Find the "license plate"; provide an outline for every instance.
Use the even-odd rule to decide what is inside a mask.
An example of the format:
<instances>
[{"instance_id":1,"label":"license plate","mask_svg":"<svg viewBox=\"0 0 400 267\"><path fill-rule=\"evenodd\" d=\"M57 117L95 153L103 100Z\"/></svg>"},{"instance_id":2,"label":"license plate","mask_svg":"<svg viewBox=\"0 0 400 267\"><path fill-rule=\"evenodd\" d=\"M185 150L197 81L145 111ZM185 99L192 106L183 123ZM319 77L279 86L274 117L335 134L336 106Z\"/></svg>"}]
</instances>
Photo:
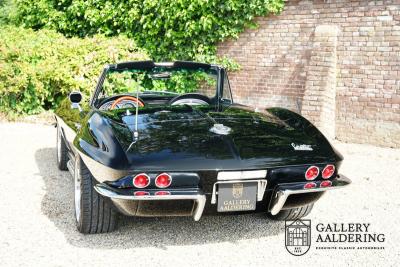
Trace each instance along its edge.
<instances>
[{"instance_id":1,"label":"license plate","mask_svg":"<svg viewBox=\"0 0 400 267\"><path fill-rule=\"evenodd\" d=\"M220 212L243 211L251 210L255 210L256 206L257 182L246 182L244 183L222 183L218 184L218 194L217 211Z\"/></svg>"}]
</instances>

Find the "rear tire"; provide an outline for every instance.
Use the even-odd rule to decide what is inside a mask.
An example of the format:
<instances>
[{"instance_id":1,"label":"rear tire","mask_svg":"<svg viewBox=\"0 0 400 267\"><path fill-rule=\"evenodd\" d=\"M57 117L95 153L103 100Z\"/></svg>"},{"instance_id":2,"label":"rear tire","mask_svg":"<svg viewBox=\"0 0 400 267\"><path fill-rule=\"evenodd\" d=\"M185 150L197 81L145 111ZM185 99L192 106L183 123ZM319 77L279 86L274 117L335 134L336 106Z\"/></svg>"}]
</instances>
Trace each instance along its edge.
<instances>
[{"instance_id":1,"label":"rear tire","mask_svg":"<svg viewBox=\"0 0 400 267\"><path fill-rule=\"evenodd\" d=\"M313 203L302 207L301 207L290 209L285 210L281 210L278 214L274 215L268 212L267 215L270 218L274 220L294 220L299 219L308 215L311 211L313 207Z\"/></svg>"},{"instance_id":2,"label":"rear tire","mask_svg":"<svg viewBox=\"0 0 400 267\"><path fill-rule=\"evenodd\" d=\"M64 138L63 137L62 135L60 126L57 126L57 141L56 145L57 157L57 165L59 169L64 171L68 170L67 166L68 158L68 153Z\"/></svg>"},{"instance_id":3,"label":"rear tire","mask_svg":"<svg viewBox=\"0 0 400 267\"><path fill-rule=\"evenodd\" d=\"M86 234L105 233L110 232L116 229L117 225L118 214L110 200L98 194L94 188L95 181L92 175L78 155L75 164L74 185L75 199L74 203L75 211L75 216L79 232Z\"/></svg>"}]
</instances>

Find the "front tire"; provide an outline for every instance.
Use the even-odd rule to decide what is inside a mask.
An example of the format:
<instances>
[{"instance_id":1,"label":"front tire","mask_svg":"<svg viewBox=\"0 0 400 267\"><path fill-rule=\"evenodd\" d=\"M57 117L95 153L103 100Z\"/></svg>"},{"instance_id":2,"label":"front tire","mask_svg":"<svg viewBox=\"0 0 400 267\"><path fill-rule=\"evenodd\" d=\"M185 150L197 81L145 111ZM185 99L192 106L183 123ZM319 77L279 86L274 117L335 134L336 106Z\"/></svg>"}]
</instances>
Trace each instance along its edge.
<instances>
[{"instance_id":1,"label":"front tire","mask_svg":"<svg viewBox=\"0 0 400 267\"><path fill-rule=\"evenodd\" d=\"M94 178L78 155L75 161L74 186L75 199L74 203L75 211L75 215L78 231L85 234L106 233L115 230L117 225L117 217L118 215L110 200L105 198L97 193L93 187L95 183Z\"/></svg>"},{"instance_id":2,"label":"front tire","mask_svg":"<svg viewBox=\"0 0 400 267\"><path fill-rule=\"evenodd\" d=\"M68 170L67 166L68 158L68 153L64 138L63 137L62 135L60 126L58 124L57 129L57 141L56 145L57 157L57 165L59 169L64 171Z\"/></svg>"},{"instance_id":3,"label":"front tire","mask_svg":"<svg viewBox=\"0 0 400 267\"><path fill-rule=\"evenodd\" d=\"M313 207L313 203L302 207L301 207L290 209L285 210L281 210L278 214L274 215L268 212L267 215L270 218L274 220L294 220L302 218L308 215L311 211Z\"/></svg>"}]
</instances>

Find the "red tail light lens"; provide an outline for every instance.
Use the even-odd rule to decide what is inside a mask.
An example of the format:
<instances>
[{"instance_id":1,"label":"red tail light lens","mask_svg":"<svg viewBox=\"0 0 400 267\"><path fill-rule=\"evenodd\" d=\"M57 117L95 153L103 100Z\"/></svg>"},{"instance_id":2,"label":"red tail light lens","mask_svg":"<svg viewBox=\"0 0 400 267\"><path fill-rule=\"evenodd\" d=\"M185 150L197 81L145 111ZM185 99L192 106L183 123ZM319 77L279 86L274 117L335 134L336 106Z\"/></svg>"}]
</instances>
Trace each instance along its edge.
<instances>
[{"instance_id":1,"label":"red tail light lens","mask_svg":"<svg viewBox=\"0 0 400 267\"><path fill-rule=\"evenodd\" d=\"M327 180L328 181L323 181L320 183L320 187L330 187L332 184L332 182Z\"/></svg>"},{"instance_id":2,"label":"red tail light lens","mask_svg":"<svg viewBox=\"0 0 400 267\"><path fill-rule=\"evenodd\" d=\"M323 169L322 174L322 178L327 179L329 178L334 174L335 170L335 166L333 165L328 165Z\"/></svg>"},{"instance_id":3,"label":"red tail light lens","mask_svg":"<svg viewBox=\"0 0 400 267\"><path fill-rule=\"evenodd\" d=\"M150 183L150 178L147 174L143 173L139 173L141 174L137 174L133 179L133 185L137 188L143 188L147 187Z\"/></svg>"},{"instance_id":4,"label":"red tail light lens","mask_svg":"<svg viewBox=\"0 0 400 267\"><path fill-rule=\"evenodd\" d=\"M155 195L160 196L170 195L171 193L168 191L157 191L155 194Z\"/></svg>"},{"instance_id":5,"label":"red tail light lens","mask_svg":"<svg viewBox=\"0 0 400 267\"><path fill-rule=\"evenodd\" d=\"M308 183L304 185L304 189L309 189L316 188L317 185L315 184L317 183L311 182L309 183Z\"/></svg>"},{"instance_id":6,"label":"red tail light lens","mask_svg":"<svg viewBox=\"0 0 400 267\"><path fill-rule=\"evenodd\" d=\"M134 196L145 196L149 195L149 192L143 191L136 191L135 193L134 191Z\"/></svg>"},{"instance_id":7,"label":"red tail light lens","mask_svg":"<svg viewBox=\"0 0 400 267\"><path fill-rule=\"evenodd\" d=\"M159 188L166 188L170 186L172 181L172 177L168 174L167 173L163 173L159 175L158 175L155 180L155 185Z\"/></svg>"},{"instance_id":8,"label":"red tail light lens","mask_svg":"<svg viewBox=\"0 0 400 267\"><path fill-rule=\"evenodd\" d=\"M307 180L313 180L318 176L319 172L319 168L315 166L312 166L308 168L305 174L306 181Z\"/></svg>"}]
</instances>

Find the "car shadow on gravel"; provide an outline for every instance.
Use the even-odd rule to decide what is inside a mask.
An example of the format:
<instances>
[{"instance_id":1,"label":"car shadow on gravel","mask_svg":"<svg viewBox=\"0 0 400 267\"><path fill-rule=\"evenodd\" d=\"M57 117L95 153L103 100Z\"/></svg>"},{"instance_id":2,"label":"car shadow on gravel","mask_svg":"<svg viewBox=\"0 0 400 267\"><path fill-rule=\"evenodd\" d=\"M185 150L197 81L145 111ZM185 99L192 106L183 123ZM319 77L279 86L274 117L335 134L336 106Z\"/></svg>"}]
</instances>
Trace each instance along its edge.
<instances>
[{"instance_id":1,"label":"car shadow on gravel","mask_svg":"<svg viewBox=\"0 0 400 267\"><path fill-rule=\"evenodd\" d=\"M41 207L42 211L64 235L67 241L76 247L83 247L113 249L117 248L152 247L164 248L168 246L190 245L226 242L236 242L240 240L255 239L276 235L284 231L283 223L268 220L265 214L250 214L231 216L220 215L216 216L209 215L203 216L199 222L194 222L191 217L172 217L150 218L120 216L118 230L108 234L86 235L81 234L76 230L73 208L73 181L69 172L59 171L56 165L56 148L44 148L36 151L35 160L45 185L45 194L42 200Z\"/></svg>"}]
</instances>

